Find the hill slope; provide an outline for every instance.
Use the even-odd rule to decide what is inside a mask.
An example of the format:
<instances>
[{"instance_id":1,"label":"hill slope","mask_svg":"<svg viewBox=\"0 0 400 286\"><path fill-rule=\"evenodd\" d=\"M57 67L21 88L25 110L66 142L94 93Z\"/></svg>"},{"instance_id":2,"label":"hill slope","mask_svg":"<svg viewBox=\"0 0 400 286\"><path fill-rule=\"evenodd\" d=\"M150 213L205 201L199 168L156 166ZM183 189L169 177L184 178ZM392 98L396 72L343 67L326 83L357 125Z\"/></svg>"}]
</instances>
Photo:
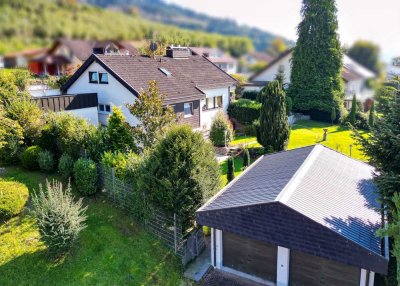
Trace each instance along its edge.
<instances>
[{"instance_id":1,"label":"hill slope","mask_svg":"<svg viewBox=\"0 0 400 286\"><path fill-rule=\"evenodd\" d=\"M136 41L151 38L155 33L160 41L167 44L220 46L234 55L240 55L253 48L249 38L221 35L187 30L173 26L154 22L120 12L84 4L76 3L72 0L0 0L0 54L11 52L27 48L48 46L55 39L59 37L67 37L89 39L116 39Z\"/></svg>"},{"instance_id":2,"label":"hill slope","mask_svg":"<svg viewBox=\"0 0 400 286\"><path fill-rule=\"evenodd\" d=\"M133 6L137 7L140 13L143 17L148 19L178 26L186 29L199 30L227 35L233 35L249 37L257 50L262 51L269 47L271 43L277 36L269 32L257 28L240 25L238 25L235 20L218 18L195 12L189 9L183 8L177 5L165 3L163 0L80 0L82 1L103 7L108 7L119 8L127 11L131 11ZM293 46L295 42L284 40L288 46Z\"/></svg>"}]
</instances>

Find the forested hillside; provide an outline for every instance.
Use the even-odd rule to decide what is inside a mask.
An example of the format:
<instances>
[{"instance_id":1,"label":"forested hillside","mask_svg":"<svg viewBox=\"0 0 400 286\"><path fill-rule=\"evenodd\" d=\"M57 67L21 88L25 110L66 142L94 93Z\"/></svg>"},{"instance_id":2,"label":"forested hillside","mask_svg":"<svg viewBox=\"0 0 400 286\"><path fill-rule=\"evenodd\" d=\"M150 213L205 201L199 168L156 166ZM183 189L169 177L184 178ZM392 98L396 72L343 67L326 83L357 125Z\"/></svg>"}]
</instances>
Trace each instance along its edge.
<instances>
[{"instance_id":1,"label":"forested hillside","mask_svg":"<svg viewBox=\"0 0 400 286\"><path fill-rule=\"evenodd\" d=\"M250 39L242 37L230 36L187 30L164 24L158 23L143 19L137 15L130 15L121 12L104 9L86 4L77 3L73 0L0 0L0 54L16 51L32 47L42 47L50 45L53 40L59 37L67 37L89 39L115 39L135 41L154 38L168 44L194 45L209 46L213 47L218 46L237 56L242 54L252 49L252 44Z\"/></svg>"},{"instance_id":2,"label":"forested hillside","mask_svg":"<svg viewBox=\"0 0 400 286\"><path fill-rule=\"evenodd\" d=\"M174 4L169 4L161 0L80 0L78 1L94 4L103 7L108 7L119 8L129 13L138 11L143 17L148 19L178 26L186 29L199 30L227 35L235 35L249 37L252 41L256 49L260 51L264 51L269 47L271 43L277 36L269 32L256 28L237 24L235 20L218 18L195 12L192 10L184 8ZM287 46L293 46L295 42L285 40Z\"/></svg>"}]
</instances>

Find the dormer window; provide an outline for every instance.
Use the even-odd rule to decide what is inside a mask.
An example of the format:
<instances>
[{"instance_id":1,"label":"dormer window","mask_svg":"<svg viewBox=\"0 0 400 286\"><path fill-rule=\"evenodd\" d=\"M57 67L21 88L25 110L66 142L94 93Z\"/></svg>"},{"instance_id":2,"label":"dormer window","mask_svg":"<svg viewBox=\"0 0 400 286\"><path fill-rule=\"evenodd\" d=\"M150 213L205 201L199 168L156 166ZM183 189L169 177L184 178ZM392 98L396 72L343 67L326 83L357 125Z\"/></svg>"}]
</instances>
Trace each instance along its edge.
<instances>
[{"instance_id":1,"label":"dormer window","mask_svg":"<svg viewBox=\"0 0 400 286\"><path fill-rule=\"evenodd\" d=\"M96 83L97 85L98 81L98 73L96 72L89 72L89 83Z\"/></svg>"},{"instance_id":2,"label":"dormer window","mask_svg":"<svg viewBox=\"0 0 400 286\"><path fill-rule=\"evenodd\" d=\"M108 74L106 73L99 73L99 83L102 84L108 84Z\"/></svg>"},{"instance_id":3,"label":"dormer window","mask_svg":"<svg viewBox=\"0 0 400 286\"><path fill-rule=\"evenodd\" d=\"M168 77L172 75L167 69L163 68L160 68L158 69Z\"/></svg>"}]
</instances>

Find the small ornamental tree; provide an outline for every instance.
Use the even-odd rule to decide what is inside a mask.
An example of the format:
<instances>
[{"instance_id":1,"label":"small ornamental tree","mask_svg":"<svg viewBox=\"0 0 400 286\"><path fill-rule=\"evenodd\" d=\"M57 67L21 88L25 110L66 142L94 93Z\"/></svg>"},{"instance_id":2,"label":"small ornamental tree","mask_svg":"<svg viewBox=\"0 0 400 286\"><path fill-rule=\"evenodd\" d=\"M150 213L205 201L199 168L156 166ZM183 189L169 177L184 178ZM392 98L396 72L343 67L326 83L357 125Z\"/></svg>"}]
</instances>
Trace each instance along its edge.
<instances>
[{"instance_id":1,"label":"small ornamental tree","mask_svg":"<svg viewBox=\"0 0 400 286\"><path fill-rule=\"evenodd\" d=\"M228 182L231 182L235 177L235 172L234 159L235 158L229 157L227 161L227 178Z\"/></svg>"},{"instance_id":2,"label":"small ornamental tree","mask_svg":"<svg viewBox=\"0 0 400 286\"><path fill-rule=\"evenodd\" d=\"M159 137L165 132L166 128L176 121L176 116L172 106L164 106L163 103L167 96L164 94L160 94L156 81L150 81L148 90L145 90L140 93L137 100L132 104L127 105L132 115L136 117L140 122L140 124L132 128L134 137L138 143L140 143L143 148L147 148L153 146Z\"/></svg>"},{"instance_id":3,"label":"small ornamental tree","mask_svg":"<svg viewBox=\"0 0 400 286\"><path fill-rule=\"evenodd\" d=\"M281 151L285 149L288 141L290 132L289 127L288 118L286 112L286 107L285 94L278 81L273 81L268 84L261 94L262 107L261 107L259 123L256 125L257 141L263 146L265 150L274 151Z\"/></svg>"},{"instance_id":4,"label":"small ornamental tree","mask_svg":"<svg viewBox=\"0 0 400 286\"><path fill-rule=\"evenodd\" d=\"M75 202L71 194L71 189L69 185L64 192L61 182L54 181L51 183L47 180L45 190L43 190L42 185L39 185L39 192L32 197L33 211L36 218L41 240L47 247L50 255L56 257L64 253L69 250L78 237L81 231L86 227L85 224L86 217L85 212L88 207L83 207L82 198Z\"/></svg>"},{"instance_id":5,"label":"small ornamental tree","mask_svg":"<svg viewBox=\"0 0 400 286\"><path fill-rule=\"evenodd\" d=\"M375 121L375 105L374 101L372 101L369 113L368 123L370 127L370 128L374 127Z\"/></svg>"},{"instance_id":6,"label":"small ornamental tree","mask_svg":"<svg viewBox=\"0 0 400 286\"><path fill-rule=\"evenodd\" d=\"M212 123L209 137L214 146L220 146L220 147L229 145L233 138L233 129L231 125L231 124L222 111L219 111L215 116Z\"/></svg>"},{"instance_id":7,"label":"small ornamental tree","mask_svg":"<svg viewBox=\"0 0 400 286\"><path fill-rule=\"evenodd\" d=\"M92 160L88 159L80 158L75 163L73 172L76 185L79 192L85 195L89 195L93 194L97 192L97 169L96 165Z\"/></svg>"},{"instance_id":8,"label":"small ornamental tree","mask_svg":"<svg viewBox=\"0 0 400 286\"><path fill-rule=\"evenodd\" d=\"M221 185L220 172L219 166L217 162L212 144L206 141L201 133L193 131L189 126L185 125L175 126L170 128L165 135L155 146L144 163L141 181L141 188L149 199L152 205L161 209L170 215L175 213L181 218L183 225L183 230L185 230L193 225L197 208L220 189Z\"/></svg>"},{"instance_id":9,"label":"small ornamental tree","mask_svg":"<svg viewBox=\"0 0 400 286\"><path fill-rule=\"evenodd\" d=\"M337 115L336 112L336 108L334 107L332 107L331 112L331 118L332 126L336 120Z\"/></svg>"},{"instance_id":10,"label":"small ornamental tree","mask_svg":"<svg viewBox=\"0 0 400 286\"><path fill-rule=\"evenodd\" d=\"M246 168L249 166L250 166L250 165L251 161L250 163L251 158L250 157L249 151L246 147L243 151L243 167Z\"/></svg>"},{"instance_id":11,"label":"small ornamental tree","mask_svg":"<svg viewBox=\"0 0 400 286\"><path fill-rule=\"evenodd\" d=\"M357 108L357 101L355 93L353 96L351 109L350 111L349 118L349 122L354 126L356 118Z\"/></svg>"},{"instance_id":12,"label":"small ornamental tree","mask_svg":"<svg viewBox=\"0 0 400 286\"><path fill-rule=\"evenodd\" d=\"M116 152L123 152L131 150L135 148L134 140L130 131L130 128L120 108L113 106L112 113L108 119L108 124L106 134L106 143L109 151Z\"/></svg>"},{"instance_id":13,"label":"small ornamental tree","mask_svg":"<svg viewBox=\"0 0 400 286\"><path fill-rule=\"evenodd\" d=\"M274 80L279 82L281 85L283 89L285 82L285 74L284 67L282 66L280 66L278 70L278 72L275 76L275 79Z\"/></svg>"}]
</instances>

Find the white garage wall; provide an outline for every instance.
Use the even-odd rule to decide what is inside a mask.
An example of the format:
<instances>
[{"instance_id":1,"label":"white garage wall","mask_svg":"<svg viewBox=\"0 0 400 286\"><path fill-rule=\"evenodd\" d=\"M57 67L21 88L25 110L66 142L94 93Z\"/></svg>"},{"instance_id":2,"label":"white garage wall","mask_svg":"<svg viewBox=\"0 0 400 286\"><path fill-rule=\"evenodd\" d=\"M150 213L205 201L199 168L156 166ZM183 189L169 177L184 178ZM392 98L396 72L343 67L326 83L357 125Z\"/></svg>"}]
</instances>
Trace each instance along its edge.
<instances>
[{"instance_id":1,"label":"white garage wall","mask_svg":"<svg viewBox=\"0 0 400 286\"><path fill-rule=\"evenodd\" d=\"M219 110L220 109L206 110L203 111L203 107L206 103L206 99L202 99L200 103L200 110L201 114L200 115L201 128L206 129L208 130L211 126L213 119ZM229 87L225 87L227 88L222 88L203 90L202 91L206 94L206 98L209 98L217 96L223 96L223 107L222 109L225 113L226 115L229 103L230 97L229 91Z\"/></svg>"}]
</instances>

